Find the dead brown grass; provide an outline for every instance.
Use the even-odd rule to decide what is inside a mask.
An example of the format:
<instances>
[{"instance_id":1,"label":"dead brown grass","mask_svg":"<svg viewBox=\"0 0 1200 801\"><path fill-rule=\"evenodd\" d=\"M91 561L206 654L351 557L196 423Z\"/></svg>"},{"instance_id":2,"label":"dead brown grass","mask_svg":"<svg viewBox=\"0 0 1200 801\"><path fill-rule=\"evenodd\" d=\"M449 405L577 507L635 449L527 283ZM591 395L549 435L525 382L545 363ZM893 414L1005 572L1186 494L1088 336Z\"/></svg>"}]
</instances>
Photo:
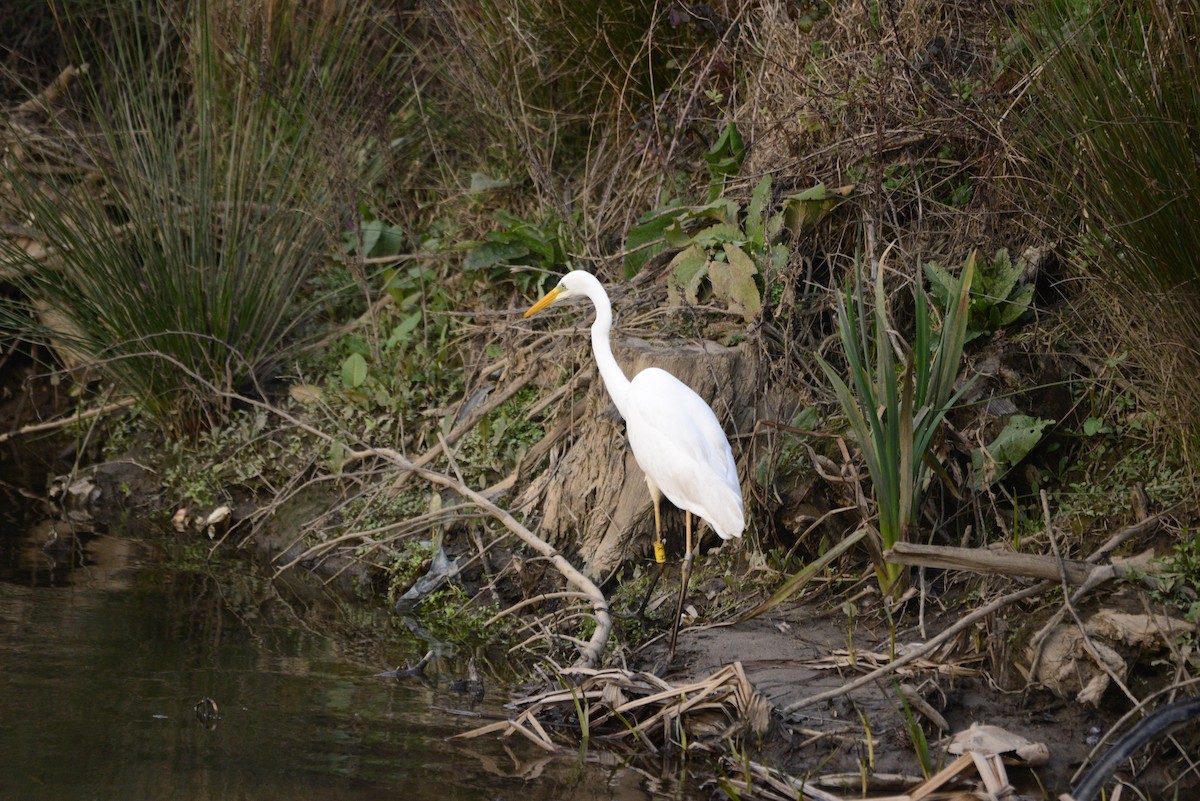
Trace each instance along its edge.
<instances>
[{"instance_id":1,"label":"dead brown grass","mask_svg":"<svg viewBox=\"0 0 1200 801\"><path fill-rule=\"evenodd\" d=\"M998 126L993 121L1004 86L994 39L1002 20L973 4L911 0L881 5L844 3L806 34L798 34L791 4L763 2L747 29L748 48L757 57L744 104L737 111L751 145L745 171L751 178L770 172L782 191L794 191L822 181L829 185L855 184L854 225L831 226L816 242L801 247L846 256L861 247L872 262L885 245L895 241L902 261L912 267L929 258L957 264L972 247L1015 246L1010 218L1016 211L1004 199L1005 156Z\"/></svg>"}]
</instances>

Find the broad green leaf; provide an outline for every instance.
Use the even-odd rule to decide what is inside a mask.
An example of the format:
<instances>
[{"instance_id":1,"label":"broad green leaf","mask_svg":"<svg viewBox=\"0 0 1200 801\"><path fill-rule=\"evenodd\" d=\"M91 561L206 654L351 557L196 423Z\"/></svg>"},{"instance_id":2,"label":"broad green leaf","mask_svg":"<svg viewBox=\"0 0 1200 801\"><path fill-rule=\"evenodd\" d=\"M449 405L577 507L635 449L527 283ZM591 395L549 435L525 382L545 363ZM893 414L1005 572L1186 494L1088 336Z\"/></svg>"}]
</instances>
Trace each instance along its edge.
<instances>
[{"instance_id":1,"label":"broad green leaf","mask_svg":"<svg viewBox=\"0 0 1200 801\"><path fill-rule=\"evenodd\" d=\"M784 223L795 236L807 231L814 227L843 200L851 194L855 186L849 185L830 190L821 182L810 188L790 196L783 201L783 212Z\"/></svg>"},{"instance_id":2,"label":"broad green leaf","mask_svg":"<svg viewBox=\"0 0 1200 801\"><path fill-rule=\"evenodd\" d=\"M668 266L668 302L677 306L683 299L692 304L698 303L699 287L709 268L709 259L707 253L693 244L675 256Z\"/></svg>"},{"instance_id":3,"label":"broad green leaf","mask_svg":"<svg viewBox=\"0 0 1200 801\"><path fill-rule=\"evenodd\" d=\"M727 262L722 264L713 261L709 271L714 296L727 301L732 308L741 312L749 323L762 307L761 297L754 277L758 272L753 261L741 248L728 243L724 245Z\"/></svg>"},{"instance_id":4,"label":"broad green leaf","mask_svg":"<svg viewBox=\"0 0 1200 801\"><path fill-rule=\"evenodd\" d=\"M663 231L663 238L667 245L677 248L685 248L692 243L692 237L685 232L682 223L676 220Z\"/></svg>"},{"instance_id":5,"label":"broad green leaf","mask_svg":"<svg viewBox=\"0 0 1200 801\"><path fill-rule=\"evenodd\" d=\"M391 298L398 308L404 300L405 294L402 288L397 286L399 275L394 268L387 268L382 273L384 290Z\"/></svg>"},{"instance_id":6,"label":"broad green leaf","mask_svg":"<svg viewBox=\"0 0 1200 801\"><path fill-rule=\"evenodd\" d=\"M821 424L821 414L819 409L814 406L805 406L795 413L789 423L790 427L809 430L816 430Z\"/></svg>"},{"instance_id":7,"label":"broad green leaf","mask_svg":"<svg viewBox=\"0 0 1200 801\"><path fill-rule=\"evenodd\" d=\"M996 320L996 328L1001 328L1015 323L1029 308L1032 303L1035 288L1032 284L1028 284L1017 290L1016 294L1012 295L997 309Z\"/></svg>"},{"instance_id":8,"label":"broad green leaf","mask_svg":"<svg viewBox=\"0 0 1200 801\"><path fill-rule=\"evenodd\" d=\"M979 293L984 295L993 303L1000 303L1007 299L1015 287L1020 277L1023 267L1023 263L1019 261L1014 265L1006 248L997 250L988 268L981 271L980 275L981 279Z\"/></svg>"},{"instance_id":9,"label":"broad green leaf","mask_svg":"<svg viewBox=\"0 0 1200 801\"><path fill-rule=\"evenodd\" d=\"M424 314L422 310L416 310L407 315L402 321L393 328L385 344L385 349L389 349L400 343L407 342L411 334L423 320Z\"/></svg>"},{"instance_id":10,"label":"broad green leaf","mask_svg":"<svg viewBox=\"0 0 1200 801\"><path fill-rule=\"evenodd\" d=\"M765 248L767 242L766 233L766 209L771 196L771 174L764 175L752 192L751 199L746 209L745 231L747 240L760 249Z\"/></svg>"},{"instance_id":11,"label":"broad green leaf","mask_svg":"<svg viewBox=\"0 0 1200 801\"><path fill-rule=\"evenodd\" d=\"M368 366L366 360L361 354L353 353L342 364L342 383L345 388L352 389L359 387L364 383L368 373Z\"/></svg>"},{"instance_id":12,"label":"broad green leaf","mask_svg":"<svg viewBox=\"0 0 1200 801\"><path fill-rule=\"evenodd\" d=\"M327 463L331 472L336 474L341 472L346 463L349 453L349 449L346 444L338 440L334 440L330 445L327 459Z\"/></svg>"},{"instance_id":13,"label":"broad green leaf","mask_svg":"<svg viewBox=\"0 0 1200 801\"><path fill-rule=\"evenodd\" d=\"M404 236L402 230L381 220L375 219L363 223L361 227L362 241L361 252L364 257L369 258L395 255L401 251L404 241Z\"/></svg>"},{"instance_id":14,"label":"broad green leaf","mask_svg":"<svg viewBox=\"0 0 1200 801\"><path fill-rule=\"evenodd\" d=\"M369 257L372 253L377 242L381 234L384 223L379 220L371 220L361 224L361 253L363 257Z\"/></svg>"},{"instance_id":15,"label":"broad green leaf","mask_svg":"<svg viewBox=\"0 0 1200 801\"><path fill-rule=\"evenodd\" d=\"M785 216L782 212L770 216L766 223L765 236L767 241L775 241L781 234L784 226Z\"/></svg>"},{"instance_id":16,"label":"broad green leaf","mask_svg":"<svg viewBox=\"0 0 1200 801\"><path fill-rule=\"evenodd\" d=\"M722 131L718 138L706 153L704 157L713 175L727 177L736 175L740 168L745 155L745 147L736 123L730 122Z\"/></svg>"},{"instance_id":17,"label":"broad green leaf","mask_svg":"<svg viewBox=\"0 0 1200 801\"><path fill-rule=\"evenodd\" d=\"M925 262L924 269L925 275L930 284L930 294L933 298L937 307L943 310L949 307L954 284L954 278L946 269L936 262Z\"/></svg>"},{"instance_id":18,"label":"broad green leaf","mask_svg":"<svg viewBox=\"0 0 1200 801\"><path fill-rule=\"evenodd\" d=\"M1037 445L1043 437L1044 430L1055 422L1051 419L1037 418L1022 415L1013 415L1004 428L985 448L975 449L972 453L972 464L973 484L978 490L988 486L1001 478L1013 467L1022 461Z\"/></svg>"},{"instance_id":19,"label":"broad green leaf","mask_svg":"<svg viewBox=\"0 0 1200 801\"><path fill-rule=\"evenodd\" d=\"M688 219L700 219L707 218L718 222L736 224L738 220L741 209L739 204L728 198L720 198L697 207L687 209L684 216Z\"/></svg>"},{"instance_id":20,"label":"broad green leaf","mask_svg":"<svg viewBox=\"0 0 1200 801\"><path fill-rule=\"evenodd\" d=\"M726 223L716 223L696 233L692 238L692 242L699 247L707 248L728 243L740 244L746 241L745 235L738 225Z\"/></svg>"},{"instance_id":21,"label":"broad green leaf","mask_svg":"<svg viewBox=\"0 0 1200 801\"><path fill-rule=\"evenodd\" d=\"M665 248L663 238L665 230L681 218L682 200L673 200L665 206L649 211L642 216L635 225L630 228L624 244L626 272L627 278L635 275L645 264L648 260Z\"/></svg>"},{"instance_id":22,"label":"broad green leaf","mask_svg":"<svg viewBox=\"0 0 1200 801\"><path fill-rule=\"evenodd\" d=\"M783 273L788 264L791 255L788 247L782 244L778 244L771 247L770 252L771 260L771 264L777 275Z\"/></svg>"},{"instance_id":23,"label":"broad green leaf","mask_svg":"<svg viewBox=\"0 0 1200 801\"><path fill-rule=\"evenodd\" d=\"M529 255L529 248L523 243L513 242L487 241L478 246L469 253L464 261L464 267L469 270L475 270L490 267Z\"/></svg>"}]
</instances>

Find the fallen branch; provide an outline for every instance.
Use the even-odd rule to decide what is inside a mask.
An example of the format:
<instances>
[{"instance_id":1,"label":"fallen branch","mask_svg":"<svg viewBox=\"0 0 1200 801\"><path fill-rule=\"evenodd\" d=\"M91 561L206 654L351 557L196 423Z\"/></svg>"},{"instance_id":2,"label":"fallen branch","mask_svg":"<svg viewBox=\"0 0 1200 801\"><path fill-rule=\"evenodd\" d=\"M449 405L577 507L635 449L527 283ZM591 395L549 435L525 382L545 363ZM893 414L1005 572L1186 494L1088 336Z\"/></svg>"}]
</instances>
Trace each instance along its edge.
<instances>
[{"instance_id":1,"label":"fallen branch","mask_svg":"<svg viewBox=\"0 0 1200 801\"><path fill-rule=\"evenodd\" d=\"M463 436L476 426L480 421L526 386L533 378L532 373L511 382L502 390L477 409L465 420L456 426L443 438L439 438L439 442L420 456L410 462L405 461L410 467L395 480L390 488L392 492L398 491L410 474L437 458L439 454L446 452L446 447L453 445Z\"/></svg>"},{"instance_id":2,"label":"fallen branch","mask_svg":"<svg viewBox=\"0 0 1200 801\"><path fill-rule=\"evenodd\" d=\"M1156 577L1148 574L1144 564L1132 571L1129 566L1121 564L1109 564L1094 567L1085 580L1073 593L1067 594L1064 590L1064 603L1034 635L1030 641L1034 654L1028 675L1031 683L1038 674L1044 652L1045 641L1053 630L1062 620L1069 608L1076 604L1091 590L1112 579L1132 574L1140 577L1143 582L1153 587L1157 585ZM1096 562L1130 538L1152 530L1160 523L1165 514L1160 513L1132 525L1114 535L1087 558L1088 563ZM1097 657L1099 665L1104 666L1104 662ZM1129 691L1121 684L1127 695ZM1052 524L1047 520L1048 527ZM1045 513L1049 514L1048 507Z\"/></svg>"},{"instance_id":3,"label":"fallen branch","mask_svg":"<svg viewBox=\"0 0 1200 801\"><path fill-rule=\"evenodd\" d=\"M30 424L13 431L0 434L0 443L17 436L62 428L81 421L108 414L131 406L137 403L136 398L126 398L107 405L42 423Z\"/></svg>"},{"instance_id":4,"label":"fallen branch","mask_svg":"<svg viewBox=\"0 0 1200 801\"><path fill-rule=\"evenodd\" d=\"M486 621L485 626L490 626L502 619L526 607L542 603L548 600L561 599L573 599L582 598L586 599L590 596L585 593L573 591L560 591L558 592L543 593L533 597L525 599L497 613Z\"/></svg>"},{"instance_id":5,"label":"fallen branch","mask_svg":"<svg viewBox=\"0 0 1200 801\"><path fill-rule=\"evenodd\" d=\"M566 579L580 589L591 602L596 621L596 627L590 640L582 648L576 666L595 668L601 664L604 651L613 626L606 599L593 582L581 573L550 545L529 530L508 512L465 484L445 474L417 466L395 450L384 448L369 448L348 453L348 461L356 461L373 457L383 458L404 470L430 482L456 491L490 514L530 547L549 560ZM301 425L311 431L317 430ZM318 432L319 436L328 436Z\"/></svg>"},{"instance_id":6,"label":"fallen branch","mask_svg":"<svg viewBox=\"0 0 1200 801\"><path fill-rule=\"evenodd\" d=\"M535 465L572 429L584 415L585 409L584 404L575 404L557 425L536 442L519 461L516 467L507 477L485 489L482 493L485 497L494 498L514 487L521 476L525 474L527 467Z\"/></svg>"},{"instance_id":7,"label":"fallen branch","mask_svg":"<svg viewBox=\"0 0 1200 801\"><path fill-rule=\"evenodd\" d=\"M997 551L981 548L966 548L898 542L884 554L886 561L900 564L968 571L977 573L1010 576L1021 576L1058 581L1061 577L1072 584L1084 584L1096 567L1082 560L1063 559L1061 563L1053 556Z\"/></svg>"},{"instance_id":8,"label":"fallen branch","mask_svg":"<svg viewBox=\"0 0 1200 801\"><path fill-rule=\"evenodd\" d=\"M1055 586L1057 582L1045 580L1002 597L984 607L976 610L919 647L915 648L904 656L891 662L840 687L801 699L784 708L783 713L787 715L805 707L845 695L882 677L894 673L898 669L931 653L944 643L979 620L1010 604L1039 594Z\"/></svg>"},{"instance_id":9,"label":"fallen branch","mask_svg":"<svg viewBox=\"0 0 1200 801\"><path fill-rule=\"evenodd\" d=\"M972 612L930 640L903 656L840 687L804 698L784 708L783 713L787 715L805 707L845 695L882 677L895 672L901 667L926 656L942 644L973 624L1002 608L1016 602L1042 593L1060 584L1063 574L1057 570L1058 561L1050 557L1055 566L1054 577L1001 597L986 606ZM1156 515L1115 534L1084 561L1090 568L1072 598L1076 599L1091 589L1106 581L1132 572L1127 566L1116 564L1091 566L1103 556L1131 537L1149 530L1161 522L1163 515ZM905 544L901 551L917 547L934 547ZM955 552L969 549L950 549ZM892 552L902 544L897 543Z\"/></svg>"}]
</instances>

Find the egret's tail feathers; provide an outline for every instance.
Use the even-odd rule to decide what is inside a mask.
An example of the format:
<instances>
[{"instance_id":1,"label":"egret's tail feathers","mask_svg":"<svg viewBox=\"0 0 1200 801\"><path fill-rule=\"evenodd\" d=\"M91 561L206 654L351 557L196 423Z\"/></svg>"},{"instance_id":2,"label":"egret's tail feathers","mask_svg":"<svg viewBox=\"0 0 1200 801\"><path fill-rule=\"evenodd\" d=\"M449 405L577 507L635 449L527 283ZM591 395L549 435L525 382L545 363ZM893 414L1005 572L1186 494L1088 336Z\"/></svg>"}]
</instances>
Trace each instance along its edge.
<instances>
[{"instance_id":1,"label":"egret's tail feathers","mask_svg":"<svg viewBox=\"0 0 1200 801\"><path fill-rule=\"evenodd\" d=\"M722 491L714 492L710 503L711 508L699 513L702 518L706 520L717 534L724 540L742 536L745 526L744 511L742 498L740 492L736 492L729 488L722 488Z\"/></svg>"}]
</instances>

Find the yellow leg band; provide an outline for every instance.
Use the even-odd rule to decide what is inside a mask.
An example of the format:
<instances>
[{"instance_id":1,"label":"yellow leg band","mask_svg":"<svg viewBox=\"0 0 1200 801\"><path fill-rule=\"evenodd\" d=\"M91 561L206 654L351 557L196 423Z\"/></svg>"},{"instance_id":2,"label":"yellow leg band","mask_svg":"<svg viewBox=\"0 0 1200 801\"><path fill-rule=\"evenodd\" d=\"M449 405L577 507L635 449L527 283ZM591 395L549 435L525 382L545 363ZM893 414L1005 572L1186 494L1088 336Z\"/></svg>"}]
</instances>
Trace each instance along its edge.
<instances>
[{"instance_id":1,"label":"yellow leg band","mask_svg":"<svg viewBox=\"0 0 1200 801\"><path fill-rule=\"evenodd\" d=\"M661 564L666 563L666 552L665 543L661 541L655 541L654 547L656 563Z\"/></svg>"}]
</instances>

